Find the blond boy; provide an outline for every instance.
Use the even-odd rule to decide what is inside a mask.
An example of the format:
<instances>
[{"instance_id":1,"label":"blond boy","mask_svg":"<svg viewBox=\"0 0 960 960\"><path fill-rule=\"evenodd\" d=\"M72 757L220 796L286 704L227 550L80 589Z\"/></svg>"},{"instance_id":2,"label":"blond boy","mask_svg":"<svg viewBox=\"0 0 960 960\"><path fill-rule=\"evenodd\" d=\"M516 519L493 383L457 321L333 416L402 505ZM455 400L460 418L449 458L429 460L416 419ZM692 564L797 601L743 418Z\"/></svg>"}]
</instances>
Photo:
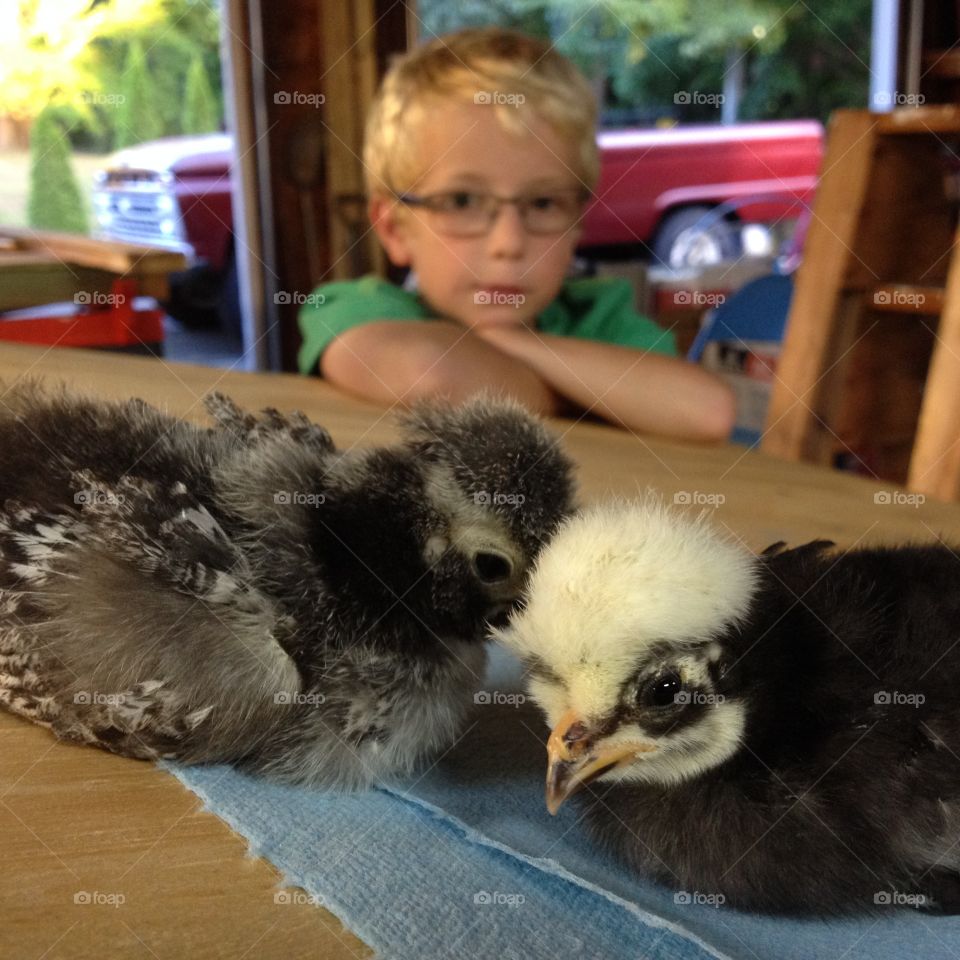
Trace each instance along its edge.
<instances>
[{"instance_id":1,"label":"blond boy","mask_svg":"<svg viewBox=\"0 0 960 960\"><path fill-rule=\"evenodd\" d=\"M299 366L356 395L393 405L440 393L456 401L484 388L514 396L534 411L546 414L593 414L640 432L698 440L724 439L731 429L734 413L732 394L718 378L677 358L672 335L633 310L630 284L619 280L566 279L580 231L580 217L598 175L595 101L585 80L570 62L536 39L494 27L448 35L407 53L387 72L368 120L364 154L371 222L392 263L412 269L417 291L401 289L375 277L323 285L299 318L304 339Z\"/></svg>"}]
</instances>

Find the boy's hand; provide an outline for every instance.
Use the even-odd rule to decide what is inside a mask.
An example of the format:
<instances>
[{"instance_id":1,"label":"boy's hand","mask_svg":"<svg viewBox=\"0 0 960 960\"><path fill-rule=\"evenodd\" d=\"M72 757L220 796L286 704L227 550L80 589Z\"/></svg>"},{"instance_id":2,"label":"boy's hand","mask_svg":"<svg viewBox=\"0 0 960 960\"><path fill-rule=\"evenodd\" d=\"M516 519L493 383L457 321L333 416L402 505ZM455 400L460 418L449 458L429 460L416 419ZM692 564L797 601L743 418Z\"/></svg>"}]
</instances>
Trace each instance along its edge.
<instances>
[{"instance_id":1,"label":"boy's hand","mask_svg":"<svg viewBox=\"0 0 960 960\"><path fill-rule=\"evenodd\" d=\"M734 423L735 405L731 390L721 379L697 366L672 357L594 341L544 334L525 327L491 326L474 328L474 333L492 346L533 369L557 392L582 409L636 431L689 440L712 441L727 439Z\"/></svg>"},{"instance_id":2,"label":"boy's hand","mask_svg":"<svg viewBox=\"0 0 960 960\"><path fill-rule=\"evenodd\" d=\"M465 328L451 322L432 321L373 321L346 331L331 342L321 357L320 368L325 379L353 394L386 403L410 404L421 398L440 395L458 403L481 389L513 397L533 411L546 415L557 415L566 402L532 367Z\"/></svg>"}]
</instances>

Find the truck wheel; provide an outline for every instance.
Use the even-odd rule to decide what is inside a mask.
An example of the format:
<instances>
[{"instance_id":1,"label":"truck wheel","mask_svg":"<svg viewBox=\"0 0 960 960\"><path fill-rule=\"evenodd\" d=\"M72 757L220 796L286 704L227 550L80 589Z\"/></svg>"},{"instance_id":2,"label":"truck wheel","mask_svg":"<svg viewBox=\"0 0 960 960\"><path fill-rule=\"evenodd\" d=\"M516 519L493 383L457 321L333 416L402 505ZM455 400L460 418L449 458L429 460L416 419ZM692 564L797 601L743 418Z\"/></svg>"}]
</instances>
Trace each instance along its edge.
<instances>
[{"instance_id":1,"label":"truck wheel","mask_svg":"<svg viewBox=\"0 0 960 960\"><path fill-rule=\"evenodd\" d=\"M170 292L168 300L162 303L166 313L188 328L204 328L215 327L218 322L217 305L222 282L219 274L204 263L170 275Z\"/></svg>"},{"instance_id":2,"label":"truck wheel","mask_svg":"<svg viewBox=\"0 0 960 960\"><path fill-rule=\"evenodd\" d=\"M708 206L694 206L683 208L667 215L662 222L656 234L652 247L654 260L674 270L695 267L709 266L725 261L737 259L742 251L739 234L734 223L722 218L708 218L704 227L699 224L712 209Z\"/></svg>"}]
</instances>

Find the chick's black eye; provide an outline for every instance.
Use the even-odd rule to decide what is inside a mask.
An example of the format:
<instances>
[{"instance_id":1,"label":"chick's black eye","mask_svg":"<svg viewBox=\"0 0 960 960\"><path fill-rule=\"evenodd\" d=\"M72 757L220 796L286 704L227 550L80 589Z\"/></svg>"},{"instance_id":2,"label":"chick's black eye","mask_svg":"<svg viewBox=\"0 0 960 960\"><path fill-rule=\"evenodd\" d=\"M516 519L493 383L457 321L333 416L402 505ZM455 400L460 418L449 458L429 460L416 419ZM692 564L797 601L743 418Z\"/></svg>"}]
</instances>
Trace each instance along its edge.
<instances>
[{"instance_id":1,"label":"chick's black eye","mask_svg":"<svg viewBox=\"0 0 960 960\"><path fill-rule=\"evenodd\" d=\"M638 698L642 706L666 707L672 706L677 702L676 698L683 688L683 683L678 673L670 672L658 676L643 687Z\"/></svg>"}]
</instances>

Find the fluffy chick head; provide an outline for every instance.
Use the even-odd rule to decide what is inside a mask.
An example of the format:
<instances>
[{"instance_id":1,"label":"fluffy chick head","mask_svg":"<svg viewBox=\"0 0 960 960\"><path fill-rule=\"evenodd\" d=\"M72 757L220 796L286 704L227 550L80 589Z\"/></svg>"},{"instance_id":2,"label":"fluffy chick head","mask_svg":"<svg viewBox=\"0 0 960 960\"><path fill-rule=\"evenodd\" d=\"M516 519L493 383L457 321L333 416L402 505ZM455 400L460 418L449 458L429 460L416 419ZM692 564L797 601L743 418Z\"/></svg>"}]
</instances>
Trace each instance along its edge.
<instances>
[{"instance_id":1,"label":"fluffy chick head","mask_svg":"<svg viewBox=\"0 0 960 960\"><path fill-rule=\"evenodd\" d=\"M529 672L528 688L553 730L549 741L548 804L552 812L579 787L594 779L675 783L718 764L737 751L745 726L745 704L728 690L724 637L746 616L758 581L758 561L752 554L723 537L703 521L666 507L657 497L648 495L644 500L595 506L568 520L540 556L527 587L525 606L495 636L523 660Z\"/></svg>"},{"instance_id":2,"label":"fluffy chick head","mask_svg":"<svg viewBox=\"0 0 960 960\"><path fill-rule=\"evenodd\" d=\"M519 600L534 557L573 507L572 463L542 423L514 402L480 397L457 407L432 403L403 416L401 442L387 447L321 452L280 439L240 450L237 460L218 479L222 498L249 521L256 534L252 539L281 596L302 594L306 603L314 595L333 624L371 624L363 633L373 642L392 647L405 643L442 648L448 639L485 640L489 623L505 622L507 611Z\"/></svg>"},{"instance_id":3,"label":"fluffy chick head","mask_svg":"<svg viewBox=\"0 0 960 960\"><path fill-rule=\"evenodd\" d=\"M457 407L433 403L417 407L404 418L405 449L422 477L428 518L424 538L424 554L431 573L431 603L435 610L459 611L476 620L471 611L484 604L483 616L492 622L504 621L507 612L519 599L534 558L574 507L573 465L554 436L518 403L482 394Z\"/></svg>"}]
</instances>

